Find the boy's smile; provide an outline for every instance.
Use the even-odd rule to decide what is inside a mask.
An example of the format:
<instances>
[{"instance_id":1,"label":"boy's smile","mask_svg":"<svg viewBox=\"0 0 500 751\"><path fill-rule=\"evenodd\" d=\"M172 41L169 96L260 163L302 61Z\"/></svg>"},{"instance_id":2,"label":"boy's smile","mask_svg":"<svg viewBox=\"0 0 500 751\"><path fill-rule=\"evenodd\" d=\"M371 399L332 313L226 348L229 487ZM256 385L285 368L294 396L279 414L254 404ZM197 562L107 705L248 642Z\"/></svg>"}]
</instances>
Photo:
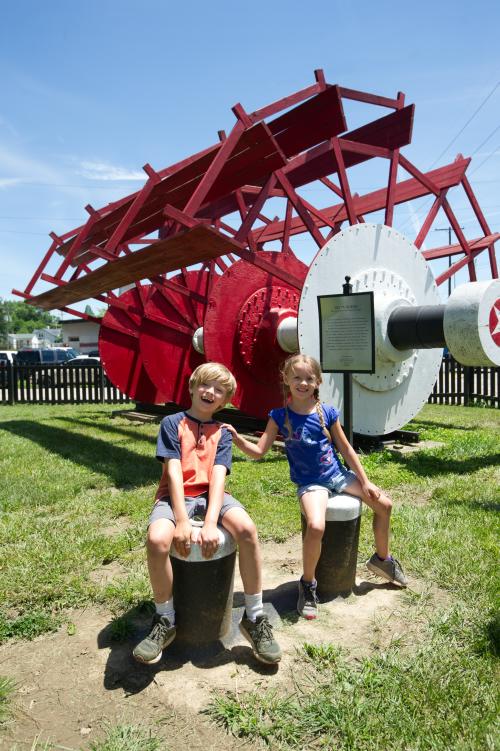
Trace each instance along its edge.
<instances>
[{"instance_id":1,"label":"boy's smile","mask_svg":"<svg viewBox=\"0 0 500 751\"><path fill-rule=\"evenodd\" d=\"M227 395L226 390L217 380L210 380L199 384L195 386L191 394L192 398L192 403L189 412L193 417L202 420L210 419L215 412L226 404L227 400Z\"/></svg>"}]
</instances>

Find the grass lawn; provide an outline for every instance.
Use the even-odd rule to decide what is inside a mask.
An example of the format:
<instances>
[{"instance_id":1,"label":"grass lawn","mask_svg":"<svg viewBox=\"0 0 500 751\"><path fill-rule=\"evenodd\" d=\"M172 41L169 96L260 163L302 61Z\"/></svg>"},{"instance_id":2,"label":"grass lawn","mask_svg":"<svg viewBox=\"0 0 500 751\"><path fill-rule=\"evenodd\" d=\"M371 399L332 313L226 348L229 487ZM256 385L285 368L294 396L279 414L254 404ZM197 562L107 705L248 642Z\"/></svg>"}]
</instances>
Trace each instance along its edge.
<instances>
[{"instance_id":1,"label":"grass lawn","mask_svg":"<svg viewBox=\"0 0 500 751\"><path fill-rule=\"evenodd\" d=\"M308 747L379 751L430 749L438 751L496 748L495 719L498 710L497 669L500 625L498 615L498 540L500 413L491 409L427 406L411 424L425 440L439 441L441 445L402 456L383 451L362 458L369 477L390 492L396 502L393 517L393 549L411 575L445 590L448 595L439 612L425 607L425 598L408 593L415 615L422 619L422 639L410 649L394 644L385 652L357 662L331 645L303 645L297 659L308 679L307 690L299 683L294 694L265 693L216 696L208 712L236 736L260 739L274 748L299 749ZM67 608L93 603L105 605L116 617L150 597L143 545L145 525L161 469L153 457L157 425L139 425L109 417L115 406L32 406L0 407L0 456L2 483L0 498L0 642L13 638L29 639L58 627L67 617ZM251 463L237 451L228 489L246 505L263 539L283 540L299 531L299 515L284 456L271 452L263 462ZM95 569L116 560L129 574L109 585L96 584L89 575ZM368 558L372 548L370 524L363 523L359 560ZM0 677L0 726L12 686Z\"/></svg>"}]
</instances>

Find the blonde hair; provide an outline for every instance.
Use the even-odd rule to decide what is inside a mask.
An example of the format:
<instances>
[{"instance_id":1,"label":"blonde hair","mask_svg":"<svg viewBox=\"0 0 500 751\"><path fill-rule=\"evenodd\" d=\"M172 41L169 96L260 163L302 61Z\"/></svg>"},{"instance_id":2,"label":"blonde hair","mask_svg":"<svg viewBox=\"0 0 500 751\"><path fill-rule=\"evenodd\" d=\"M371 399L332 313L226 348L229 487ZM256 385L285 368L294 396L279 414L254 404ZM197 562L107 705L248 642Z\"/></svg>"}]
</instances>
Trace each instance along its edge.
<instances>
[{"instance_id":1,"label":"blonde hair","mask_svg":"<svg viewBox=\"0 0 500 751\"><path fill-rule=\"evenodd\" d=\"M229 370L222 364L214 362L210 362L199 365L192 373L189 380L189 392L192 394L195 388L202 383L209 381L217 381L225 389L227 401L230 401L236 390L237 386L235 378Z\"/></svg>"},{"instance_id":2,"label":"blonde hair","mask_svg":"<svg viewBox=\"0 0 500 751\"><path fill-rule=\"evenodd\" d=\"M303 365L310 369L316 381L316 386L314 390L315 407L322 430L324 434L332 444L332 437L326 426L325 419L319 396L319 387L322 382L322 376L321 367L318 361L313 357L301 354L295 354L288 357L284 362L281 369L282 384L285 410L285 425L290 439L292 435L292 430L288 410L288 401L291 393L286 380L297 364Z\"/></svg>"}]
</instances>

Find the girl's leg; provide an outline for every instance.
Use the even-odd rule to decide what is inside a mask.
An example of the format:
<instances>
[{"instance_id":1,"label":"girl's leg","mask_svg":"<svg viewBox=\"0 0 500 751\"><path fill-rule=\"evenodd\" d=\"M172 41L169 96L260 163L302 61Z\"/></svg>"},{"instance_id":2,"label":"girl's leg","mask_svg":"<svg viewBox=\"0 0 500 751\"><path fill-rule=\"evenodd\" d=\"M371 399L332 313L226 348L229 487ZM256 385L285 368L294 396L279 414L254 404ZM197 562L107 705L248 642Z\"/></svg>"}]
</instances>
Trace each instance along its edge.
<instances>
[{"instance_id":1,"label":"girl's leg","mask_svg":"<svg viewBox=\"0 0 500 751\"><path fill-rule=\"evenodd\" d=\"M303 559L303 579L307 582L312 582L315 578L315 571L321 552L321 544L325 528L325 516L328 497L328 491L325 489L319 489L304 493L300 500L306 523L306 529L303 541L302 555Z\"/></svg>"},{"instance_id":2,"label":"girl's leg","mask_svg":"<svg viewBox=\"0 0 500 751\"><path fill-rule=\"evenodd\" d=\"M389 555L389 543L390 519L392 508L392 501L382 490L378 499L374 499L365 495L362 491L360 482L356 479L349 483L343 492L359 497L368 506L373 510L373 528L376 552L380 559L387 559Z\"/></svg>"},{"instance_id":3,"label":"girl's leg","mask_svg":"<svg viewBox=\"0 0 500 751\"><path fill-rule=\"evenodd\" d=\"M149 527L146 544L148 569L155 602L158 603L164 603L172 597L173 579L172 569L169 554L175 528L174 524L168 519L163 518L155 520Z\"/></svg>"},{"instance_id":4,"label":"girl's leg","mask_svg":"<svg viewBox=\"0 0 500 751\"><path fill-rule=\"evenodd\" d=\"M245 595L259 594L262 590L261 559L257 531L255 525L245 510L239 507L232 507L222 517L221 523L233 537L239 548L239 567Z\"/></svg>"}]
</instances>

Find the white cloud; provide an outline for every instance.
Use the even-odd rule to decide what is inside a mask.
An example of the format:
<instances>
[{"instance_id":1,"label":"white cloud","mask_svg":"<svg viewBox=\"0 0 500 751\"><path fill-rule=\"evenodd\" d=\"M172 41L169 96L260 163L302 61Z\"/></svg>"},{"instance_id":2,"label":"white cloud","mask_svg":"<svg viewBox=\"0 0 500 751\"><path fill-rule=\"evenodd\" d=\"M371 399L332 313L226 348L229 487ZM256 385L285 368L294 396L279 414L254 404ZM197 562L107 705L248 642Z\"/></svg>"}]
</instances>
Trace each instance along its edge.
<instances>
[{"instance_id":1,"label":"white cloud","mask_svg":"<svg viewBox=\"0 0 500 751\"><path fill-rule=\"evenodd\" d=\"M496 149L492 152L482 151L475 153L474 157L477 161L478 158L485 157L489 157L487 158L500 156L500 149Z\"/></svg>"},{"instance_id":2,"label":"white cloud","mask_svg":"<svg viewBox=\"0 0 500 751\"><path fill-rule=\"evenodd\" d=\"M145 181L146 175L142 170L138 171L129 170L123 167L110 164L106 162L82 161L80 167L77 171L78 174L88 179L107 181Z\"/></svg>"},{"instance_id":3,"label":"white cloud","mask_svg":"<svg viewBox=\"0 0 500 751\"><path fill-rule=\"evenodd\" d=\"M0 145L0 180L14 180L18 183L23 182L37 182L54 183L61 182L61 176L59 172L44 162L30 157L23 154L10 148L6 148Z\"/></svg>"},{"instance_id":4,"label":"white cloud","mask_svg":"<svg viewBox=\"0 0 500 751\"><path fill-rule=\"evenodd\" d=\"M17 184L21 184L25 182L22 178L6 178L0 177L0 189L3 189L11 187Z\"/></svg>"}]
</instances>

